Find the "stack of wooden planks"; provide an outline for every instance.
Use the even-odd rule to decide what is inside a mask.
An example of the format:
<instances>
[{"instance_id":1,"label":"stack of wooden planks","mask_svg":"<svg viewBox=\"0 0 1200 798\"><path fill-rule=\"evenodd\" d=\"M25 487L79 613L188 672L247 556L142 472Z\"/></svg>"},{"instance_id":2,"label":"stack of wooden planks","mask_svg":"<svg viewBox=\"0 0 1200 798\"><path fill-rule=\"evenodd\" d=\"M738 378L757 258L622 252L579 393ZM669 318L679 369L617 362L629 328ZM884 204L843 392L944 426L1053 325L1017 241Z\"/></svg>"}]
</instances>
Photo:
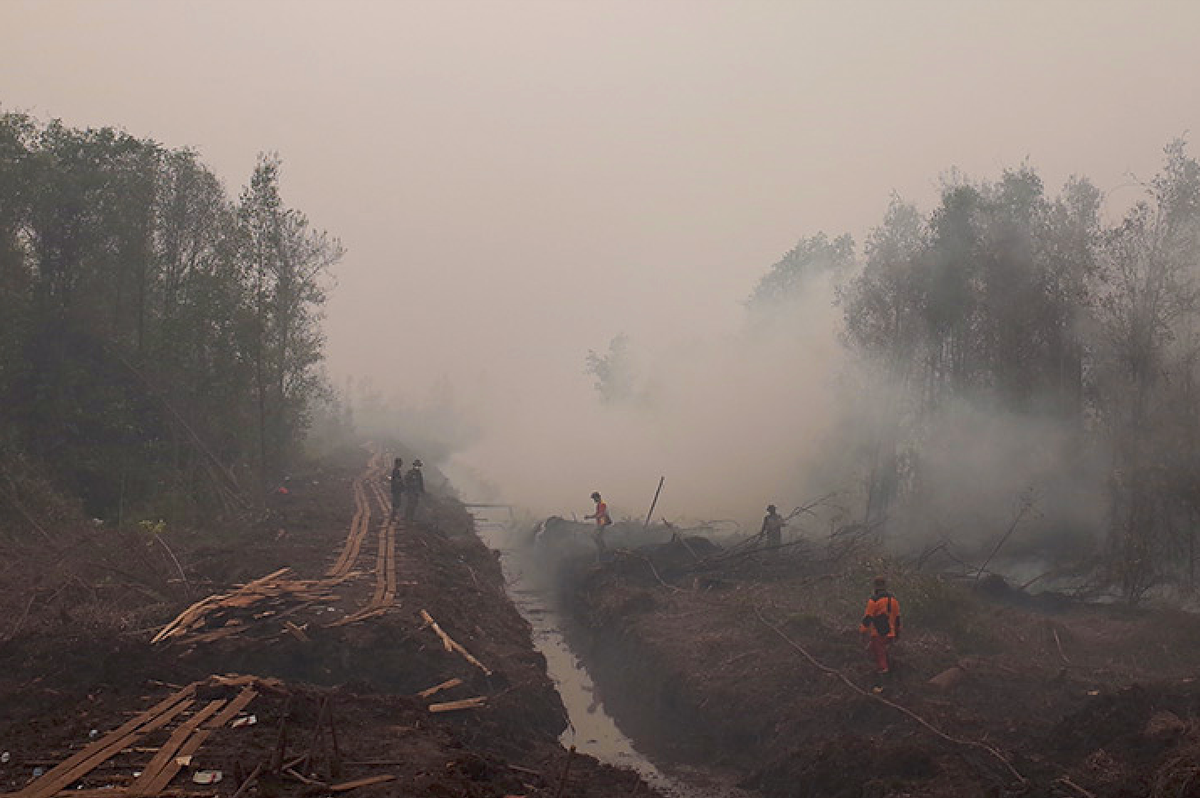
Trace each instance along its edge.
<instances>
[{"instance_id":1,"label":"stack of wooden planks","mask_svg":"<svg viewBox=\"0 0 1200 798\"><path fill-rule=\"evenodd\" d=\"M236 717L258 694L250 677L235 698L211 700L195 710L195 694L200 683L189 684L79 751L13 794L14 798L53 798L62 794L68 786L82 779L115 755L133 746L144 737L170 724L193 709L193 714L178 725L139 776L126 789L108 788L103 791L105 796L143 796L160 795L183 766L213 733ZM67 790L68 795L80 797L89 791ZM225 682L229 687L238 682Z\"/></svg>"},{"instance_id":2,"label":"stack of wooden planks","mask_svg":"<svg viewBox=\"0 0 1200 798\"><path fill-rule=\"evenodd\" d=\"M332 589L340 580L305 580L287 579L290 568L283 568L228 593L210 596L190 606L158 632L151 642L155 644L164 642L185 640L190 643L207 642L246 631L250 627L271 621L274 634L287 632L287 627L277 622L311 604L336 599Z\"/></svg>"}]
</instances>

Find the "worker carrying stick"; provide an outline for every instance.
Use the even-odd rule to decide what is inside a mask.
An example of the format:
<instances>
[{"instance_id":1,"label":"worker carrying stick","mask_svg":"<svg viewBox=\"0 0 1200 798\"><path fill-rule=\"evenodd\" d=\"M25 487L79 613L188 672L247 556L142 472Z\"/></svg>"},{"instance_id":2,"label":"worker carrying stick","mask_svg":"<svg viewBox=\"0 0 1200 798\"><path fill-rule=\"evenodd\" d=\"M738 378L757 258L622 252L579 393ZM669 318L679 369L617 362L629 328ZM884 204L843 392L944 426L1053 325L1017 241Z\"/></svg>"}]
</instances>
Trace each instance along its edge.
<instances>
[{"instance_id":1,"label":"worker carrying stick","mask_svg":"<svg viewBox=\"0 0 1200 798\"><path fill-rule=\"evenodd\" d=\"M783 526L786 526L786 520L777 513L777 509L774 504L770 504L766 509L766 515L763 520L759 536L765 540L766 545L778 547L781 543Z\"/></svg>"},{"instance_id":2,"label":"worker carrying stick","mask_svg":"<svg viewBox=\"0 0 1200 798\"><path fill-rule=\"evenodd\" d=\"M890 672L888 648L898 638L901 627L900 609L898 600L888 592L886 580L882 575L874 578L874 593L867 603L865 612L859 629L865 638L868 658L874 663L878 675L885 675Z\"/></svg>"}]
</instances>

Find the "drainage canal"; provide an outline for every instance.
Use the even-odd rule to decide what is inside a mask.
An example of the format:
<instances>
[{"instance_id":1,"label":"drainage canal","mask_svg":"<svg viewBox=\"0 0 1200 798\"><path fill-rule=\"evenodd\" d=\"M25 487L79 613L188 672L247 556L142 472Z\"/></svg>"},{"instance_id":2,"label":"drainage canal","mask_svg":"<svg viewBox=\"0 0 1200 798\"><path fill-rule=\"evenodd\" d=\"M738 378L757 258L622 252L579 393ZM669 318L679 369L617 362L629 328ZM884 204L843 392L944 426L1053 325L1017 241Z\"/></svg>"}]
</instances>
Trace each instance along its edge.
<instances>
[{"instance_id":1,"label":"drainage canal","mask_svg":"<svg viewBox=\"0 0 1200 798\"><path fill-rule=\"evenodd\" d=\"M748 798L754 794L729 786L728 778L676 763L657 765L640 752L605 709L601 693L594 684L585 666L569 646L563 632L564 618L557 608L553 575L534 559L528 541L508 523L507 512L476 505L469 507L475 516L478 534L490 548L499 551L509 597L532 627L534 645L546 658L548 674L556 685L571 722L560 738L563 743L606 763L636 771L650 784L671 798Z\"/></svg>"}]
</instances>

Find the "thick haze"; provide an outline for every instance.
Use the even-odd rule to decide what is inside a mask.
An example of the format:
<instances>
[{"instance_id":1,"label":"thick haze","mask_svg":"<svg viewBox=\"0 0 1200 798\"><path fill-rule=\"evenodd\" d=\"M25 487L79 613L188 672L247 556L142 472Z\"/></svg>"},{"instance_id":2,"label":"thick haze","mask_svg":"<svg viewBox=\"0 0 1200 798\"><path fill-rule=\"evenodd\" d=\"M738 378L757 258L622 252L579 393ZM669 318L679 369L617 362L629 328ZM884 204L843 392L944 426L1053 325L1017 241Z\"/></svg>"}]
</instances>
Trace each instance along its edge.
<instances>
[{"instance_id":1,"label":"thick haze","mask_svg":"<svg viewBox=\"0 0 1200 798\"><path fill-rule=\"evenodd\" d=\"M366 377L385 395L419 406L451 385L453 401L483 432L447 466L466 493L482 495L467 474L499 487L498 497L562 514L587 512L589 491L603 489L619 515L643 515L660 473L668 479L658 514L751 520L768 500L788 508L806 497L797 476L821 453L836 375L835 311L817 301L803 322L805 350L737 346L744 301L766 270L803 235L850 232L860 244L894 192L928 209L936 201L939 175L952 167L982 179L1028 160L1053 194L1072 173L1087 176L1106 192L1109 214L1119 213L1160 165L1163 145L1200 127L1200 57L1195 54L1200 4L1192 2L430 2L0 2L0 106L81 127L116 126L173 148L194 147L236 195L262 150L281 153L285 200L348 247L327 312L329 370L336 381ZM602 353L616 334L627 333L659 398L653 408L615 411L598 405L583 363L589 348Z\"/></svg>"}]
</instances>

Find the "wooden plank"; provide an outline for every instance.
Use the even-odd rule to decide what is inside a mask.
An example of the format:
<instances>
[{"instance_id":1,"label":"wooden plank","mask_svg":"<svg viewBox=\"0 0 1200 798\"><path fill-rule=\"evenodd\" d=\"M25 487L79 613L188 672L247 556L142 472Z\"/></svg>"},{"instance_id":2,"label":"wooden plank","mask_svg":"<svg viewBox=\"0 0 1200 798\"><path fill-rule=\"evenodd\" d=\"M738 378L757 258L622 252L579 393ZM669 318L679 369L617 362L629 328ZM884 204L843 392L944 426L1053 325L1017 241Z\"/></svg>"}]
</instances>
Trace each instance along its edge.
<instances>
[{"instance_id":1,"label":"wooden plank","mask_svg":"<svg viewBox=\"0 0 1200 798\"><path fill-rule=\"evenodd\" d=\"M223 707L227 702L223 699L217 699L210 702L192 717L178 727L129 788L129 795L147 795L152 794L163 788L179 769L174 760L180 748L200 725ZM160 775L170 772L170 776L160 782Z\"/></svg>"},{"instance_id":2,"label":"wooden plank","mask_svg":"<svg viewBox=\"0 0 1200 798\"><path fill-rule=\"evenodd\" d=\"M255 588L278 578L291 571L291 567L285 567L250 582L239 588L239 592Z\"/></svg>"},{"instance_id":3,"label":"wooden plank","mask_svg":"<svg viewBox=\"0 0 1200 798\"><path fill-rule=\"evenodd\" d=\"M55 794L55 798L120 798L128 794L124 788L91 788L75 790L66 790ZM216 795L216 793L202 793L179 789L160 791L155 798L177 798L182 795L191 798L205 798Z\"/></svg>"},{"instance_id":4,"label":"wooden plank","mask_svg":"<svg viewBox=\"0 0 1200 798\"><path fill-rule=\"evenodd\" d=\"M369 606L328 625L330 627L336 627L386 614L389 608L387 607L377 607L373 608Z\"/></svg>"},{"instance_id":5,"label":"wooden plank","mask_svg":"<svg viewBox=\"0 0 1200 798\"><path fill-rule=\"evenodd\" d=\"M174 778L183 767L185 762L189 763L194 755L213 732L211 729L198 729L190 736L178 750L177 754L171 758L153 780L146 795L160 796L164 789ZM134 791L133 784L129 789L129 795L133 796L141 794Z\"/></svg>"},{"instance_id":6,"label":"wooden plank","mask_svg":"<svg viewBox=\"0 0 1200 798\"><path fill-rule=\"evenodd\" d=\"M455 687L463 684L462 678L452 678L419 692L418 696L422 698L427 698L441 691Z\"/></svg>"},{"instance_id":7,"label":"wooden plank","mask_svg":"<svg viewBox=\"0 0 1200 798\"><path fill-rule=\"evenodd\" d=\"M492 671L484 665L472 655L462 646L451 638L447 633L443 631L426 610L422 609L419 613L423 619L435 632L441 639L447 651L456 651L462 655L467 661L481 670L488 676L492 676Z\"/></svg>"},{"instance_id":8,"label":"wooden plank","mask_svg":"<svg viewBox=\"0 0 1200 798\"><path fill-rule=\"evenodd\" d=\"M21 798L48 798L88 773L96 767L143 736L167 724L193 703L191 698L179 698L194 691L194 683L140 716L133 719L101 740L85 748L15 794Z\"/></svg>"},{"instance_id":9,"label":"wooden plank","mask_svg":"<svg viewBox=\"0 0 1200 798\"><path fill-rule=\"evenodd\" d=\"M369 511L363 486L364 476L359 476L353 483L355 510L346 543L337 562L326 574L331 577L341 576L346 574L357 560L362 541L369 523Z\"/></svg>"},{"instance_id":10,"label":"wooden plank","mask_svg":"<svg viewBox=\"0 0 1200 798\"><path fill-rule=\"evenodd\" d=\"M284 624L285 629L294 637L299 641L304 643L311 642L311 640L304 630L291 621L285 621Z\"/></svg>"},{"instance_id":11,"label":"wooden plank","mask_svg":"<svg viewBox=\"0 0 1200 798\"><path fill-rule=\"evenodd\" d=\"M17 793L23 796L41 795L54 792L75 780L79 776L70 776L81 766L97 757L102 753L111 751L108 755L98 759L81 773L85 774L125 747L144 733L142 727L162 715L168 714L172 717L192 702L188 698L194 691L195 683L186 686L149 709L139 714L105 736L68 758Z\"/></svg>"},{"instance_id":12,"label":"wooden plank","mask_svg":"<svg viewBox=\"0 0 1200 798\"><path fill-rule=\"evenodd\" d=\"M214 594L191 605L165 626L152 638L151 643L155 644L169 637L176 635L181 628L188 626L204 613L208 606L215 604L220 596Z\"/></svg>"},{"instance_id":13,"label":"wooden plank","mask_svg":"<svg viewBox=\"0 0 1200 798\"><path fill-rule=\"evenodd\" d=\"M227 674L210 676L208 681L217 685L235 687L263 687L280 690L284 688L284 684L280 679L273 677L266 677L244 674Z\"/></svg>"},{"instance_id":14,"label":"wooden plank","mask_svg":"<svg viewBox=\"0 0 1200 798\"><path fill-rule=\"evenodd\" d=\"M486 696L478 696L471 698L457 701L431 704L428 709L432 713L437 713L478 708L482 706L486 703Z\"/></svg>"},{"instance_id":15,"label":"wooden plank","mask_svg":"<svg viewBox=\"0 0 1200 798\"><path fill-rule=\"evenodd\" d=\"M318 781L304 776L292 768L286 768L282 769L284 773L307 785L324 787L328 785L324 782Z\"/></svg>"},{"instance_id":16,"label":"wooden plank","mask_svg":"<svg viewBox=\"0 0 1200 798\"><path fill-rule=\"evenodd\" d=\"M342 792L354 789L360 787L383 783L394 780L396 776L392 774L381 774L381 775L363 778L352 781L330 786L327 789L332 792Z\"/></svg>"},{"instance_id":17,"label":"wooden plank","mask_svg":"<svg viewBox=\"0 0 1200 798\"><path fill-rule=\"evenodd\" d=\"M158 633L150 642L155 643L184 633L211 610L220 606L229 601L241 601L246 594L252 594L265 585L289 572L291 568L285 567L249 583L230 593L213 595L191 605Z\"/></svg>"},{"instance_id":18,"label":"wooden plank","mask_svg":"<svg viewBox=\"0 0 1200 798\"><path fill-rule=\"evenodd\" d=\"M230 721L248 705L258 694L254 688L246 686L237 697L230 701L228 705L207 724L204 728L213 729L220 728Z\"/></svg>"}]
</instances>

